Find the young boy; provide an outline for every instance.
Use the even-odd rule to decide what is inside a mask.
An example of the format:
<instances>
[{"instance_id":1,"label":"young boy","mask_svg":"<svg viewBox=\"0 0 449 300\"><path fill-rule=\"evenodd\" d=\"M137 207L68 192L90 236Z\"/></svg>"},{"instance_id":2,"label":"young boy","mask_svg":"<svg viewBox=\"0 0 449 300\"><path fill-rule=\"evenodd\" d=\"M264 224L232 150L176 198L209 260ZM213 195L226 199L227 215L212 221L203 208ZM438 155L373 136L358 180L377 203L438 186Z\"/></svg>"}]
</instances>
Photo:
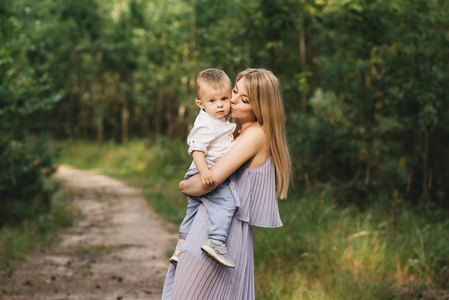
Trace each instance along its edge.
<instances>
[{"instance_id":1,"label":"young boy","mask_svg":"<svg viewBox=\"0 0 449 300\"><path fill-rule=\"evenodd\" d=\"M236 125L228 121L228 116L230 109L231 92L232 86L229 78L223 71L216 69L208 69L200 72L197 77L197 94L196 105L201 109L188 136L187 141L189 146L188 153L192 155L193 161L185 176L186 180L199 172L204 185L208 186L214 183L213 173L208 169L234 145L233 135ZM201 197L188 196L188 203L186 215L179 229L179 240L174 254L170 259L171 264L177 265L178 255L192 224L200 204L203 203L209 214L210 221L209 228L209 238L201 248L203 252L223 265L234 269L235 265L228 253L225 243L229 226L236 209L233 196L226 180L211 192Z\"/></svg>"}]
</instances>

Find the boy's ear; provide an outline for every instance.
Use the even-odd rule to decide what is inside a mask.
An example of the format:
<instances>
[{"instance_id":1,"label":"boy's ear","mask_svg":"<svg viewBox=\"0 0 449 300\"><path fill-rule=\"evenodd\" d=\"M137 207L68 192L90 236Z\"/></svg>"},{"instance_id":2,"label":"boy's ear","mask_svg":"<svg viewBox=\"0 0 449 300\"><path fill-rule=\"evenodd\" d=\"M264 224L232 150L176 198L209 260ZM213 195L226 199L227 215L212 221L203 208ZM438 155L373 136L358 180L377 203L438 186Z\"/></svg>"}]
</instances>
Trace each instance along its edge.
<instances>
[{"instance_id":1,"label":"boy's ear","mask_svg":"<svg viewBox=\"0 0 449 300\"><path fill-rule=\"evenodd\" d=\"M204 109L202 102L202 101L197 98L196 97L195 103L199 108Z\"/></svg>"}]
</instances>

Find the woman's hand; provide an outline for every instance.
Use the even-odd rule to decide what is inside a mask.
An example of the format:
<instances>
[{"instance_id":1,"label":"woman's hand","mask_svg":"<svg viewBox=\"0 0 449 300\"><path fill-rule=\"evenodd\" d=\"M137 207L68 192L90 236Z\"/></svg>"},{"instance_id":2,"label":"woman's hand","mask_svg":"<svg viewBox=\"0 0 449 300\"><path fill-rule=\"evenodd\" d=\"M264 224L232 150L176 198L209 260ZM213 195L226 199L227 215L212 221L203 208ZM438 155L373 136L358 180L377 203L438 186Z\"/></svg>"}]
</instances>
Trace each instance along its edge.
<instances>
[{"instance_id":1,"label":"woman's hand","mask_svg":"<svg viewBox=\"0 0 449 300\"><path fill-rule=\"evenodd\" d=\"M179 182L179 189L184 195L199 196L205 194L213 190L218 184L209 185L208 187L204 186L201 178L200 174L196 174L188 179L189 180L183 180Z\"/></svg>"},{"instance_id":2,"label":"woman's hand","mask_svg":"<svg viewBox=\"0 0 449 300\"><path fill-rule=\"evenodd\" d=\"M185 194L185 192L184 192L187 185L188 184L186 180L183 180L179 182L179 189L181 192L181 193Z\"/></svg>"}]
</instances>

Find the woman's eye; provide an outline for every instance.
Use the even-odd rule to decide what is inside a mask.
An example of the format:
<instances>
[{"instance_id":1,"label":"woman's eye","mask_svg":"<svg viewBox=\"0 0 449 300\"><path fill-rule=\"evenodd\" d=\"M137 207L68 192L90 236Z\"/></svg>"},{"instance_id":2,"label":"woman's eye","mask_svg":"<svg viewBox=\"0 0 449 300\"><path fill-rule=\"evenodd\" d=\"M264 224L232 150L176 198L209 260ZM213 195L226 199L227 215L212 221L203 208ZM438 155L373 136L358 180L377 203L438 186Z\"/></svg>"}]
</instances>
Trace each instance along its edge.
<instances>
[{"instance_id":1,"label":"woman's eye","mask_svg":"<svg viewBox=\"0 0 449 300\"><path fill-rule=\"evenodd\" d=\"M242 102L245 103L249 103L249 101L243 98L242 97Z\"/></svg>"},{"instance_id":2,"label":"woman's eye","mask_svg":"<svg viewBox=\"0 0 449 300\"><path fill-rule=\"evenodd\" d=\"M236 94L237 93L235 89L232 89L232 92Z\"/></svg>"}]
</instances>

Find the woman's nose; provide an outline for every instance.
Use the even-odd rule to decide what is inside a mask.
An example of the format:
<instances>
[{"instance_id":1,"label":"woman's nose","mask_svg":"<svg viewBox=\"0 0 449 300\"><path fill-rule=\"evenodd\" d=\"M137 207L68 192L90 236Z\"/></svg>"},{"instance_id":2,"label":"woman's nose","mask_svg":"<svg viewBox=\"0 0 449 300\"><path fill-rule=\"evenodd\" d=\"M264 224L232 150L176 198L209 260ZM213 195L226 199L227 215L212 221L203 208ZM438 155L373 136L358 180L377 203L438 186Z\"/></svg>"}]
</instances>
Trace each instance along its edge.
<instances>
[{"instance_id":1,"label":"woman's nose","mask_svg":"<svg viewBox=\"0 0 449 300\"><path fill-rule=\"evenodd\" d=\"M236 95L233 95L231 98L231 104L237 104L237 99Z\"/></svg>"}]
</instances>

